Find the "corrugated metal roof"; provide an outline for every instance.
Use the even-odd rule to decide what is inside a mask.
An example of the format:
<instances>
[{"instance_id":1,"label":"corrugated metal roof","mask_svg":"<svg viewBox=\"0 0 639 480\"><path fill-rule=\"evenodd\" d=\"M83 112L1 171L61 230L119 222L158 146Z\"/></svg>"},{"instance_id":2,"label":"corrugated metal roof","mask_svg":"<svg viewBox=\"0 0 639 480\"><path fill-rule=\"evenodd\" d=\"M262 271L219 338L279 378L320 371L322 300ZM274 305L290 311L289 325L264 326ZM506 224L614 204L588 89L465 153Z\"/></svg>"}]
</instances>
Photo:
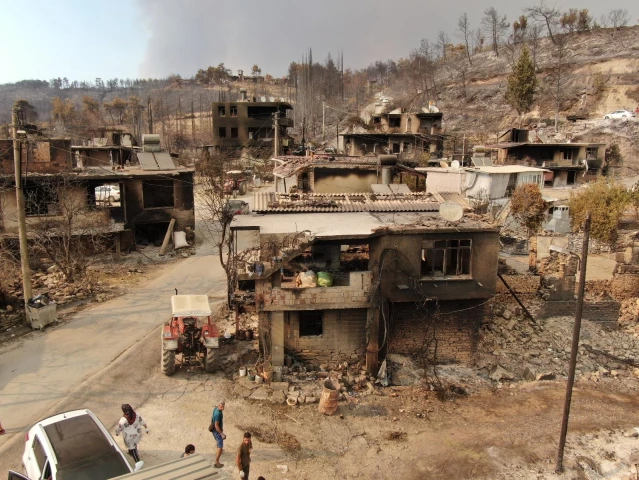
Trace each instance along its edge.
<instances>
[{"instance_id":1,"label":"corrugated metal roof","mask_svg":"<svg viewBox=\"0 0 639 480\"><path fill-rule=\"evenodd\" d=\"M354 212L437 212L442 201L438 200L434 195L420 193L416 194L392 194L388 195L366 194L286 194L272 192L254 193L254 204L253 211L260 213L289 213L318 212L331 213ZM469 208L468 202L463 201L463 207Z\"/></svg>"}]
</instances>

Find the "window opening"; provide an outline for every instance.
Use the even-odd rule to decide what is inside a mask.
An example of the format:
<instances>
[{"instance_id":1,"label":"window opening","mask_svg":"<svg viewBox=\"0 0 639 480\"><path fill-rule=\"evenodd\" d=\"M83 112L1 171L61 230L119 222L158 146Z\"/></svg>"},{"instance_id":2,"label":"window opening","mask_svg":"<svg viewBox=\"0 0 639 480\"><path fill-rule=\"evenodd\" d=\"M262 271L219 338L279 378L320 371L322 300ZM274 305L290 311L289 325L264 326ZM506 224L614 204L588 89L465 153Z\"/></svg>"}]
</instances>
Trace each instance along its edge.
<instances>
[{"instance_id":1,"label":"window opening","mask_svg":"<svg viewBox=\"0 0 639 480\"><path fill-rule=\"evenodd\" d=\"M237 117L238 115L237 106L230 106L230 116L233 117Z\"/></svg>"},{"instance_id":2,"label":"window opening","mask_svg":"<svg viewBox=\"0 0 639 480\"><path fill-rule=\"evenodd\" d=\"M231 127L231 138L233 138L237 139L238 137L238 128L236 127Z\"/></svg>"},{"instance_id":3,"label":"window opening","mask_svg":"<svg viewBox=\"0 0 639 480\"><path fill-rule=\"evenodd\" d=\"M223 106L219 106L218 109L218 116L221 117L225 117L225 107Z\"/></svg>"},{"instance_id":4,"label":"window opening","mask_svg":"<svg viewBox=\"0 0 639 480\"><path fill-rule=\"evenodd\" d=\"M312 336L319 336L323 334L323 311L299 311L299 337Z\"/></svg>"},{"instance_id":5,"label":"window opening","mask_svg":"<svg viewBox=\"0 0 639 480\"><path fill-rule=\"evenodd\" d=\"M219 127L219 138L226 138L226 127Z\"/></svg>"},{"instance_id":6,"label":"window opening","mask_svg":"<svg viewBox=\"0 0 639 480\"><path fill-rule=\"evenodd\" d=\"M391 117L393 118L389 118L389 126L394 128L401 127L401 118L399 117Z\"/></svg>"},{"instance_id":7,"label":"window opening","mask_svg":"<svg viewBox=\"0 0 639 480\"><path fill-rule=\"evenodd\" d=\"M471 275L471 267L472 241L469 239L459 239L457 240L451 240L425 241L422 243L421 266L421 275L429 277L458 276Z\"/></svg>"},{"instance_id":8,"label":"window opening","mask_svg":"<svg viewBox=\"0 0 639 480\"><path fill-rule=\"evenodd\" d=\"M566 160L572 160L573 158L573 150L571 149L567 149L563 151L563 159Z\"/></svg>"}]
</instances>

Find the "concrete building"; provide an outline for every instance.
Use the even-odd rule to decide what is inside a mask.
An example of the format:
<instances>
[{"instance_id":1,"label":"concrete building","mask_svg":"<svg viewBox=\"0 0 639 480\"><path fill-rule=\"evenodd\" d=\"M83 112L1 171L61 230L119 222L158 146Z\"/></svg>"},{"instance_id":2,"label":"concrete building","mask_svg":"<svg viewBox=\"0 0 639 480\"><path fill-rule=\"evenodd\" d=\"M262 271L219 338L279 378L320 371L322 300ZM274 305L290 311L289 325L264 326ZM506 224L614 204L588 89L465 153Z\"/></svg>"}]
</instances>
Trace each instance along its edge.
<instances>
[{"instance_id":1,"label":"concrete building","mask_svg":"<svg viewBox=\"0 0 639 480\"><path fill-rule=\"evenodd\" d=\"M468 205L457 195L432 195L417 199L378 196L351 200L348 193L332 206L336 195L327 195L324 202L303 196L301 204L289 204L284 208L271 202L260 208L261 215L236 216L231 227L237 245L242 245L243 273L239 276L244 288L254 288L256 308L259 314L262 339L268 339L265 346L274 365L283 365L286 350L303 361L332 365L342 361L355 362L364 358L369 372L376 373L380 362L387 352L402 353L441 362L470 362L474 354L487 299L495 293L499 244L498 229L482 221L466 217L454 222L443 219L437 212L442 202L459 200L461 205ZM324 287L299 285L308 270L331 273L333 286ZM261 267L252 269L256 260Z\"/></svg>"},{"instance_id":2,"label":"concrete building","mask_svg":"<svg viewBox=\"0 0 639 480\"><path fill-rule=\"evenodd\" d=\"M279 117L278 121L279 145L280 153L285 152L292 143L286 129L294 126L292 115L292 104L282 101L277 101L272 97L248 98L245 90L241 90L239 101L231 102L213 102L212 107L212 127L213 141L208 145L204 145L203 150L205 155L218 154L225 151L242 150L254 148L260 148L273 152L275 136L275 112Z\"/></svg>"},{"instance_id":3,"label":"concrete building","mask_svg":"<svg viewBox=\"0 0 639 480\"><path fill-rule=\"evenodd\" d=\"M342 131L339 136L338 145L339 150L350 156L376 154L397 154L400 160L426 161L432 157L441 157L443 145L442 125L443 115L440 111L433 112L426 108L419 112L409 112L402 108L398 108L384 113L383 108L379 108L366 120L362 119L362 123L353 125Z\"/></svg>"},{"instance_id":4,"label":"concrete building","mask_svg":"<svg viewBox=\"0 0 639 480\"><path fill-rule=\"evenodd\" d=\"M544 176L546 187L561 187L580 184L590 181L601 175L605 162L605 153L606 145L601 143L550 142L539 131L511 128L499 136L498 143L486 146L497 151L497 164L533 166L548 169Z\"/></svg>"},{"instance_id":5,"label":"concrete building","mask_svg":"<svg viewBox=\"0 0 639 480\"><path fill-rule=\"evenodd\" d=\"M493 200L509 197L517 186L530 183L537 184L542 190L544 186L544 176L549 170L533 167L514 165L489 166L462 168L439 168L435 167L419 168L416 169L427 174L426 183L426 190L431 193L438 192L455 192L465 197L472 198L486 198Z\"/></svg>"},{"instance_id":6,"label":"concrete building","mask_svg":"<svg viewBox=\"0 0 639 480\"><path fill-rule=\"evenodd\" d=\"M73 169L72 160L77 152L73 152L70 140L29 141L24 148L39 154L38 161L24 161L24 151L22 166L27 224L35 227L39 224L63 220L64 209L76 208L77 234L114 234L118 243L122 243L123 248L134 246L135 236L151 242L161 240L171 219L176 218L175 231L195 226L193 183L194 168L175 167L168 153L133 153L131 164L118 166L87 166ZM16 236L18 231L16 211L13 152L11 148L0 157L0 235ZM101 198L99 191L105 187L114 187L119 193ZM161 165L154 161L156 157L161 158ZM145 155L154 157L141 159ZM0 146L7 141L0 140Z\"/></svg>"}]
</instances>

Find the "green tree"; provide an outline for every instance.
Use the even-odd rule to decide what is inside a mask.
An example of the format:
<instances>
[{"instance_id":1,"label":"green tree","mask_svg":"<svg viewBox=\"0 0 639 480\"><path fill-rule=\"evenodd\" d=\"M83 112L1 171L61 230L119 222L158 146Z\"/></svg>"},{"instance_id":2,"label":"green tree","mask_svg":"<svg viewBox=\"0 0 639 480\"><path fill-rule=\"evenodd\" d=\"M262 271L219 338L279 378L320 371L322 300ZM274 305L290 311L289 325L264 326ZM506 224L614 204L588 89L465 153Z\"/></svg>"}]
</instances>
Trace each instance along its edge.
<instances>
[{"instance_id":1,"label":"green tree","mask_svg":"<svg viewBox=\"0 0 639 480\"><path fill-rule=\"evenodd\" d=\"M529 235L533 234L539 231L546 217L547 205L543 198L540 188L538 184L521 184L514 190L511 200L511 213L515 219L519 223L528 230Z\"/></svg>"},{"instance_id":2,"label":"green tree","mask_svg":"<svg viewBox=\"0 0 639 480\"><path fill-rule=\"evenodd\" d=\"M527 47L523 47L522 51L518 60L514 66L511 75L508 76L508 82L506 94L506 101L518 112L520 125L522 115L528 112L532 107L538 83L536 78L534 65L530 56L530 53Z\"/></svg>"},{"instance_id":3,"label":"green tree","mask_svg":"<svg viewBox=\"0 0 639 480\"><path fill-rule=\"evenodd\" d=\"M591 236L596 239L611 245L616 241L619 219L632 200L630 192L623 186L602 177L591 183L585 188L579 189L577 193L571 194L569 201L569 206L573 230L577 230L585 220L587 212L591 212L592 219Z\"/></svg>"}]
</instances>

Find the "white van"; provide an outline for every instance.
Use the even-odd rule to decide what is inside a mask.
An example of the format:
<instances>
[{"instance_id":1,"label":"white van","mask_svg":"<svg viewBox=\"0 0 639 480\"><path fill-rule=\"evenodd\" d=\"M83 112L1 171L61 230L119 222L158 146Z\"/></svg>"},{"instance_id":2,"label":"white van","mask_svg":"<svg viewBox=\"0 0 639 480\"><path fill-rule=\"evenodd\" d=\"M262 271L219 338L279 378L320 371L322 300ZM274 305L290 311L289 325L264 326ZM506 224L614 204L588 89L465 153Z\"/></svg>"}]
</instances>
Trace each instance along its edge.
<instances>
[{"instance_id":1,"label":"white van","mask_svg":"<svg viewBox=\"0 0 639 480\"><path fill-rule=\"evenodd\" d=\"M91 411L84 409L59 414L43 420L35 424L26 435L26 442L22 462L26 476L13 472L9 472L9 479L22 480L106 480L133 472L124 454L102 423ZM143 461L136 465L136 470L142 467Z\"/></svg>"}]
</instances>

